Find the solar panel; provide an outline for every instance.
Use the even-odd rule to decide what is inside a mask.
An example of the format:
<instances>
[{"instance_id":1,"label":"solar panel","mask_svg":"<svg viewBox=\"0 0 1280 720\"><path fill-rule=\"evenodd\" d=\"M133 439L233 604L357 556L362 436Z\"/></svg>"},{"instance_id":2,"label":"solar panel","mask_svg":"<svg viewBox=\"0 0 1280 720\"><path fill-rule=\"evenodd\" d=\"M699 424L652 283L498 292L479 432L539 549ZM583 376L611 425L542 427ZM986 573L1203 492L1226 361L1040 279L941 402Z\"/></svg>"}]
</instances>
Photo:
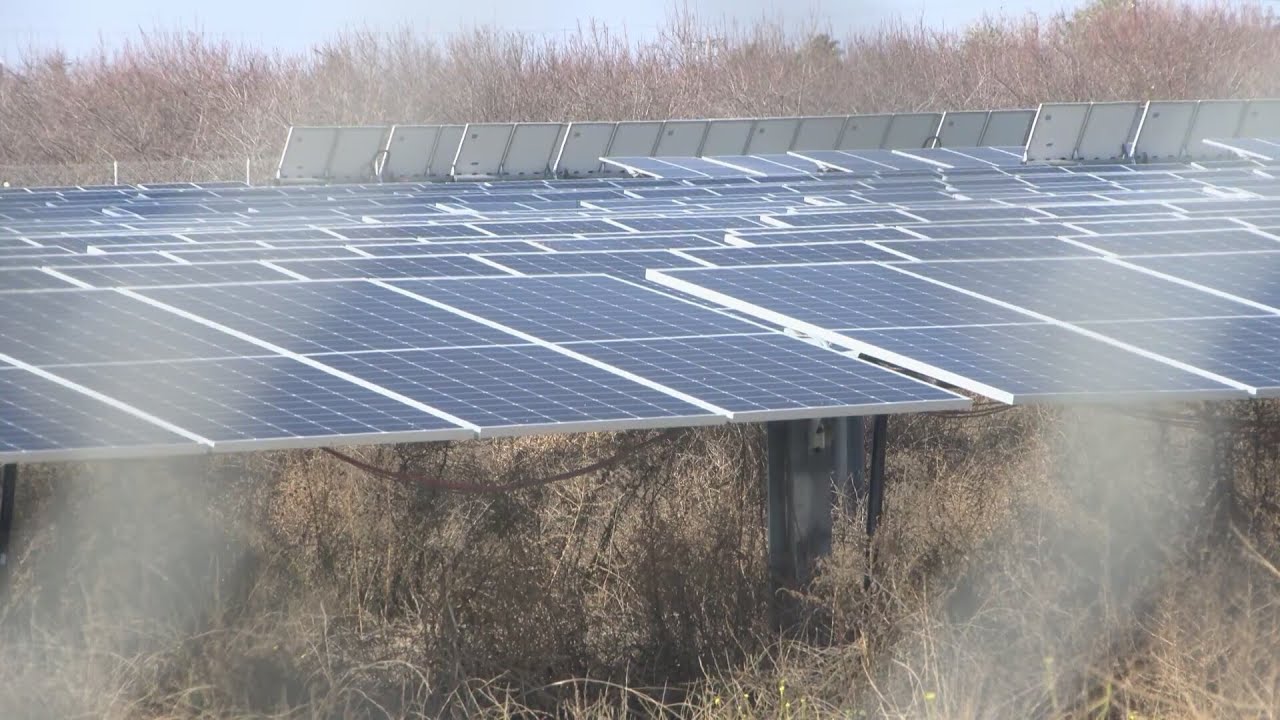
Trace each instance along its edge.
<instances>
[{"instance_id":1,"label":"solar panel","mask_svg":"<svg viewBox=\"0 0 1280 720\"><path fill-rule=\"evenodd\" d=\"M537 239L539 245L555 251L626 250L644 250L723 247L723 244L699 234L688 233L678 235L650 234L632 234L624 236L597 237L585 239ZM526 251L533 246L525 246Z\"/></svg>"},{"instance_id":2,"label":"solar panel","mask_svg":"<svg viewBox=\"0 0 1280 720\"><path fill-rule=\"evenodd\" d=\"M1048 324L849 331L848 335L859 342L931 365L954 376L952 380L963 386L970 381L987 387L985 394L1011 404L1038 402L1069 402L1093 397L1115 403L1127 399L1219 399L1244 396L1242 392L1212 380L1128 351L1065 328ZM864 354L875 355L876 350L867 350Z\"/></svg>"},{"instance_id":3,"label":"solar panel","mask_svg":"<svg viewBox=\"0 0 1280 720\"><path fill-rule=\"evenodd\" d=\"M875 264L839 264L718 268L655 271L648 274L650 280L770 321L791 326L792 319L808 326L792 326L804 330L816 328L831 329L950 326L955 325L1025 323L1030 319L1024 314Z\"/></svg>"},{"instance_id":4,"label":"solar panel","mask_svg":"<svg viewBox=\"0 0 1280 720\"><path fill-rule=\"evenodd\" d=\"M226 263L146 265L127 265L69 268L62 268L59 272L75 281L98 288L123 287L140 287L170 285L204 285L209 284L279 280L287 279L287 275L266 265L256 262L232 262Z\"/></svg>"},{"instance_id":5,"label":"solar panel","mask_svg":"<svg viewBox=\"0 0 1280 720\"><path fill-rule=\"evenodd\" d=\"M1138 233L1114 236L1077 236L1075 240L1106 252L1121 255L1134 255L1253 251L1280 251L1280 241L1238 226L1236 229L1198 232L1168 233Z\"/></svg>"},{"instance_id":6,"label":"solar panel","mask_svg":"<svg viewBox=\"0 0 1280 720\"><path fill-rule=\"evenodd\" d=\"M1280 252L1260 252L1183 256L1171 256L1136 258L1129 259L1128 263L1159 272L1274 308L1280 308Z\"/></svg>"},{"instance_id":7,"label":"solar panel","mask_svg":"<svg viewBox=\"0 0 1280 720\"><path fill-rule=\"evenodd\" d=\"M896 210L860 210L850 211L795 213L769 216L769 223L782 227L808 227L854 225L900 224L920 221Z\"/></svg>"},{"instance_id":8,"label":"solar panel","mask_svg":"<svg viewBox=\"0 0 1280 720\"><path fill-rule=\"evenodd\" d=\"M553 343L750 333L760 330L757 326L621 280L601 275L493 278L395 281L392 285Z\"/></svg>"},{"instance_id":9,"label":"solar panel","mask_svg":"<svg viewBox=\"0 0 1280 720\"><path fill-rule=\"evenodd\" d=\"M1259 317L1167 320L1152 320L1131 322L1087 323L1084 327L1116 339L1231 379L1251 387L1258 396L1280 397L1280 316Z\"/></svg>"},{"instance_id":10,"label":"solar panel","mask_svg":"<svg viewBox=\"0 0 1280 720\"><path fill-rule=\"evenodd\" d=\"M735 421L746 422L804 417L822 417L962 408L969 404L965 398L897 373L777 334L659 339L625 342L578 344L575 351L689 394L731 411Z\"/></svg>"},{"instance_id":11,"label":"solar panel","mask_svg":"<svg viewBox=\"0 0 1280 720\"><path fill-rule=\"evenodd\" d=\"M232 451L239 445L255 448L309 446L334 442L443 440L470 437L472 432L423 411L297 361L282 357L244 357L215 360L159 363L101 364L59 368L59 375L180 426Z\"/></svg>"},{"instance_id":12,"label":"solar panel","mask_svg":"<svg viewBox=\"0 0 1280 720\"><path fill-rule=\"evenodd\" d=\"M66 288L70 286L66 281L36 269L28 268L5 268L0 270L0 292Z\"/></svg>"},{"instance_id":13,"label":"solar panel","mask_svg":"<svg viewBox=\"0 0 1280 720\"><path fill-rule=\"evenodd\" d=\"M516 341L513 337L366 282L358 281L318 282L291 282L141 290L145 296L295 353L348 353L367 350L425 349L508 344ZM261 354L258 347L247 348ZM245 351L228 355L246 355Z\"/></svg>"},{"instance_id":14,"label":"solar panel","mask_svg":"<svg viewBox=\"0 0 1280 720\"><path fill-rule=\"evenodd\" d=\"M646 269L699 266L699 263L669 252L658 251L604 252L571 252L500 254L485 255L485 259L521 274L530 275L550 274L557 275L600 273L643 280Z\"/></svg>"},{"instance_id":15,"label":"solar panel","mask_svg":"<svg viewBox=\"0 0 1280 720\"><path fill-rule=\"evenodd\" d=\"M1068 259L1000 260L942 263L922 263L911 266L910 272L939 281L1066 322L1193 317L1222 317L1257 313L1251 307L1112 263L1100 258L1072 258Z\"/></svg>"},{"instance_id":16,"label":"solar panel","mask_svg":"<svg viewBox=\"0 0 1280 720\"><path fill-rule=\"evenodd\" d=\"M6 463L31 462L121 456L200 452L205 449L191 440L46 377L13 367L2 367L0 371L0 461Z\"/></svg>"},{"instance_id":17,"label":"solar panel","mask_svg":"<svg viewBox=\"0 0 1280 720\"><path fill-rule=\"evenodd\" d=\"M704 409L547 348L536 346L517 346L328 356L324 361L331 366L457 416L480 427L482 435L504 435L559 431L563 432L699 424L722 420L719 416Z\"/></svg>"},{"instance_id":18,"label":"solar panel","mask_svg":"<svg viewBox=\"0 0 1280 720\"><path fill-rule=\"evenodd\" d=\"M826 242L841 242L878 240L917 239L918 235L894 227L868 227L866 228L830 228L785 230L781 229L759 230L736 230L725 239L733 244L749 243L756 245L807 244Z\"/></svg>"},{"instance_id":19,"label":"solar panel","mask_svg":"<svg viewBox=\"0 0 1280 720\"><path fill-rule=\"evenodd\" d=\"M1053 238L1029 237L1022 238L880 241L875 244L897 253L901 253L918 260L959 260L1017 258L1078 257L1096 257L1098 252Z\"/></svg>"},{"instance_id":20,"label":"solar panel","mask_svg":"<svg viewBox=\"0 0 1280 720\"><path fill-rule=\"evenodd\" d=\"M690 231L709 230L721 230L760 227L761 223L750 217L728 215L718 216L700 215L702 216L637 217L619 218L615 222L628 228L641 232L666 232L686 230Z\"/></svg>"},{"instance_id":21,"label":"solar panel","mask_svg":"<svg viewBox=\"0 0 1280 720\"><path fill-rule=\"evenodd\" d=\"M3 352L25 362L44 367L67 364L230 357L256 352L257 348L238 339L180 318L115 292L103 290L58 290L54 291L0 294L0 335L6 339Z\"/></svg>"},{"instance_id":22,"label":"solar panel","mask_svg":"<svg viewBox=\"0 0 1280 720\"><path fill-rule=\"evenodd\" d=\"M502 270L467 255L432 255L428 256L404 256L389 258L331 259L282 261L271 264L297 276L313 279L343 279L474 276L503 274Z\"/></svg>"},{"instance_id":23,"label":"solar panel","mask_svg":"<svg viewBox=\"0 0 1280 720\"><path fill-rule=\"evenodd\" d=\"M1013 223L1006 224L986 223L973 223L950 225L932 224L911 226L911 230L918 235L933 239L963 239L1025 237L1054 237L1079 234L1078 231L1060 223Z\"/></svg>"},{"instance_id":24,"label":"solar panel","mask_svg":"<svg viewBox=\"0 0 1280 720\"><path fill-rule=\"evenodd\" d=\"M808 245L798 244L785 245L723 248L681 251L684 255L718 266L806 263L852 261L868 261L901 260L901 256L862 242L832 242Z\"/></svg>"}]
</instances>

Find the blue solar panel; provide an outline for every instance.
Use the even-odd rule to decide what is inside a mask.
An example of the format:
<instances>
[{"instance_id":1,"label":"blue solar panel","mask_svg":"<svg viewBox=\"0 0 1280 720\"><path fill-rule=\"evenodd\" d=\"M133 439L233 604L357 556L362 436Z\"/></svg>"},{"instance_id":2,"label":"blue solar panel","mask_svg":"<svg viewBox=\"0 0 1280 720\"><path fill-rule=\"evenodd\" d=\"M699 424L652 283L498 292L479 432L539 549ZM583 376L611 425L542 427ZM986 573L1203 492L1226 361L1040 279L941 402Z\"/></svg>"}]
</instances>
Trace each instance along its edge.
<instances>
[{"instance_id":1,"label":"blue solar panel","mask_svg":"<svg viewBox=\"0 0 1280 720\"><path fill-rule=\"evenodd\" d=\"M424 242L419 244L359 245L359 251L367 256L382 257L389 257L481 253L538 251L537 246L521 241L484 240L478 241L446 242L442 241Z\"/></svg>"},{"instance_id":2,"label":"blue solar panel","mask_svg":"<svg viewBox=\"0 0 1280 720\"><path fill-rule=\"evenodd\" d=\"M1070 401L1073 396L1103 396L1113 402L1121 397L1191 399L1199 396L1210 399L1242 395L1224 384L1108 344L1054 324L874 330L857 330L846 333L855 340L933 366L956 377L951 379L961 385L960 377L991 388L983 393L1009 403ZM878 355L870 349L863 354ZM983 391L970 384L970 390Z\"/></svg>"},{"instance_id":3,"label":"blue solar panel","mask_svg":"<svg viewBox=\"0 0 1280 720\"><path fill-rule=\"evenodd\" d=\"M599 220L584 219L578 220L551 221L487 222L476 222L471 224L475 227L497 236L506 237L550 235L567 235L618 232L618 226Z\"/></svg>"},{"instance_id":4,"label":"blue solar panel","mask_svg":"<svg viewBox=\"0 0 1280 720\"><path fill-rule=\"evenodd\" d=\"M766 317L760 310L766 310L822 329L950 326L954 325L1020 323L1029 321L1026 315L879 265L863 263L658 271L649 275L650 280L721 303L738 301L732 306L759 317Z\"/></svg>"},{"instance_id":5,"label":"blue solar panel","mask_svg":"<svg viewBox=\"0 0 1280 720\"><path fill-rule=\"evenodd\" d=\"M911 215L929 222L944 223L971 221L979 221L995 223L1008 220L1043 219L1047 216L1043 213L1029 208L1001 206L988 206L974 207L961 203L935 208L913 208L909 210Z\"/></svg>"},{"instance_id":6,"label":"blue solar panel","mask_svg":"<svg viewBox=\"0 0 1280 720\"><path fill-rule=\"evenodd\" d=\"M69 283L54 276L43 272L37 269L25 268L5 268L0 270L0 291L16 291L66 288L71 287Z\"/></svg>"},{"instance_id":7,"label":"blue solar panel","mask_svg":"<svg viewBox=\"0 0 1280 720\"><path fill-rule=\"evenodd\" d=\"M556 251L623 250L645 250L668 249L723 247L723 244L700 234L687 233L678 235L646 234L637 234L579 239L537 239L539 245ZM533 248L526 246L526 251Z\"/></svg>"},{"instance_id":8,"label":"blue solar panel","mask_svg":"<svg viewBox=\"0 0 1280 720\"><path fill-rule=\"evenodd\" d=\"M919 221L896 210L857 210L849 211L795 213L769 216L773 220L795 228L829 226L858 225L904 224Z\"/></svg>"},{"instance_id":9,"label":"blue solar panel","mask_svg":"<svg viewBox=\"0 0 1280 720\"><path fill-rule=\"evenodd\" d=\"M585 276L490 278L454 280L414 280L393 282L396 286L551 342L587 341L750 333L760 329L755 325L607 276Z\"/></svg>"},{"instance_id":10,"label":"blue solar panel","mask_svg":"<svg viewBox=\"0 0 1280 720\"><path fill-rule=\"evenodd\" d=\"M501 275L503 271L467 255L434 255L430 256L408 256L389 258L332 259L281 261L272 264L306 278L317 279L403 278L410 277L443 277Z\"/></svg>"},{"instance_id":11,"label":"blue solar panel","mask_svg":"<svg viewBox=\"0 0 1280 720\"><path fill-rule=\"evenodd\" d=\"M416 408L323 371L281 356L200 361L77 366L59 369L60 376L117 399L219 444L240 441L278 441L292 439L305 446L341 439L379 441L378 435L395 434L394 441L427 440L466 436L463 428Z\"/></svg>"},{"instance_id":12,"label":"blue solar panel","mask_svg":"<svg viewBox=\"0 0 1280 720\"><path fill-rule=\"evenodd\" d=\"M300 354L490 345L517 342L511 336L360 280L333 282L294 282L144 290L144 295L283 348Z\"/></svg>"},{"instance_id":13,"label":"blue solar panel","mask_svg":"<svg viewBox=\"0 0 1280 720\"><path fill-rule=\"evenodd\" d=\"M575 351L657 382L731 411L737 421L912 411L963 407L968 401L952 393L896 373L778 334L769 334L577 344Z\"/></svg>"},{"instance_id":14,"label":"blue solar panel","mask_svg":"<svg viewBox=\"0 0 1280 720\"><path fill-rule=\"evenodd\" d=\"M876 243L896 252L903 253L919 260L961 260L1005 258L1090 257L1100 254L1058 239L1030 237L1026 238L883 241Z\"/></svg>"},{"instance_id":15,"label":"blue solar panel","mask_svg":"<svg viewBox=\"0 0 1280 720\"><path fill-rule=\"evenodd\" d=\"M1168 233L1197 232L1211 230L1238 229L1243 226L1227 218L1186 218L1181 219L1081 221L1070 223L1075 227L1093 234L1108 235L1122 235L1146 233Z\"/></svg>"},{"instance_id":16,"label":"blue solar panel","mask_svg":"<svg viewBox=\"0 0 1280 720\"><path fill-rule=\"evenodd\" d=\"M258 262L232 262L231 263L126 265L95 267L63 268L59 272L75 280L96 287L140 287L170 285L201 285L223 283L283 280L289 277L282 273Z\"/></svg>"},{"instance_id":17,"label":"blue solar panel","mask_svg":"<svg viewBox=\"0 0 1280 720\"><path fill-rule=\"evenodd\" d=\"M199 249L176 251L170 253L175 257L190 263L271 260L328 258L344 257L349 258L361 256L354 251L340 246L317 246L306 248L276 248L217 250Z\"/></svg>"},{"instance_id":18,"label":"blue solar panel","mask_svg":"<svg viewBox=\"0 0 1280 720\"><path fill-rule=\"evenodd\" d=\"M1128 262L1255 302L1280 309L1280 252L1261 252L1208 255L1131 258Z\"/></svg>"},{"instance_id":19,"label":"blue solar panel","mask_svg":"<svg viewBox=\"0 0 1280 720\"><path fill-rule=\"evenodd\" d=\"M713 413L654 389L540 346L520 346L326 356L326 364L454 415L482 428L488 434L554 431L559 424L567 431L660 425L665 426L703 423L715 418Z\"/></svg>"},{"instance_id":20,"label":"blue solar panel","mask_svg":"<svg viewBox=\"0 0 1280 720\"><path fill-rule=\"evenodd\" d=\"M253 345L114 292L102 290L64 290L0 294L0 336L5 339L3 352L25 362L41 366L97 362L119 362L240 356L258 350Z\"/></svg>"},{"instance_id":21,"label":"blue solar panel","mask_svg":"<svg viewBox=\"0 0 1280 720\"><path fill-rule=\"evenodd\" d=\"M647 269L699 266L697 263L669 252L655 251L611 252L570 252L501 254L485 255L487 259L525 275L553 274L562 275L592 273L600 273L643 280Z\"/></svg>"},{"instance_id":22,"label":"blue solar panel","mask_svg":"<svg viewBox=\"0 0 1280 720\"><path fill-rule=\"evenodd\" d=\"M686 255L721 267L739 265L815 263L828 262L902 260L900 256L861 242L845 242L841 243L797 244L771 246L737 247L681 251Z\"/></svg>"},{"instance_id":23,"label":"blue solar panel","mask_svg":"<svg viewBox=\"0 0 1280 720\"><path fill-rule=\"evenodd\" d=\"M1255 388L1260 396L1280 396L1280 316L1146 321L1132 322L1088 323L1084 327L1115 339L1225 377Z\"/></svg>"},{"instance_id":24,"label":"blue solar panel","mask_svg":"<svg viewBox=\"0 0 1280 720\"><path fill-rule=\"evenodd\" d=\"M717 215L698 215L655 217L629 217L616 219L616 223L640 232L666 232L686 230L691 231L720 230L760 227L761 223L753 218L743 216Z\"/></svg>"},{"instance_id":25,"label":"blue solar panel","mask_svg":"<svg viewBox=\"0 0 1280 720\"><path fill-rule=\"evenodd\" d=\"M1251 251L1280 251L1280 241L1244 228L1197 232L1167 233L1138 233L1114 236L1076 236L1077 241L1110 253L1121 255L1136 255Z\"/></svg>"},{"instance_id":26,"label":"blue solar panel","mask_svg":"<svg viewBox=\"0 0 1280 720\"><path fill-rule=\"evenodd\" d=\"M84 457L175 452L196 452L203 449L194 442L80 392L25 370L9 367L0 369L0 459L7 463Z\"/></svg>"},{"instance_id":27,"label":"blue solar panel","mask_svg":"<svg viewBox=\"0 0 1280 720\"><path fill-rule=\"evenodd\" d=\"M948 225L930 224L912 225L911 230L918 234L931 239L965 239L1023 237L1052 237L1078 235L1078 231L1065 225L1056 223L1034 223L1011 222L1007 223L979 223Z\"/></svg>"},{"instance_id":28,"label":"blue solar panel","mask_svg":"<svg viewBox=\"0 0 1280 720\"><path fill-rule=\"evenodd\" d=\"M1100 259L1078 258L1072 259L1004 260L916 264L909 267L912 272L1067 322L1192 317L1221 317L1257 313L1251 307L1168 281Z\"/></svg>"},{"instance_id":29,"label":"blue solar panel","mask_svg":"<svg viewBox=\"0 0 1280 720\"><path fill-rule=\"evenodd\" d=\"M356 226L337 226L329 228L343 237L351 239L385 239L408 238L469 237L484 236L483 232L461 224L437 225L416 224L412 225L396 225L379 223Z\"/></svg>"},{"instance_id":30,"label":"blue solar panel","mask_svg":"<svg viewBox=\"0 0 1280 720\"><path fill-rule=\"evenodd\" d=\"M875 240L917 239L917 235L892 227L880 228L869 227L865 228L834 228L785 230L781 229L756 230L748 229L734 231L731 235L744 241L759 245L768 245L827 242L841 242Z\"/></svg>"}]
</instances>

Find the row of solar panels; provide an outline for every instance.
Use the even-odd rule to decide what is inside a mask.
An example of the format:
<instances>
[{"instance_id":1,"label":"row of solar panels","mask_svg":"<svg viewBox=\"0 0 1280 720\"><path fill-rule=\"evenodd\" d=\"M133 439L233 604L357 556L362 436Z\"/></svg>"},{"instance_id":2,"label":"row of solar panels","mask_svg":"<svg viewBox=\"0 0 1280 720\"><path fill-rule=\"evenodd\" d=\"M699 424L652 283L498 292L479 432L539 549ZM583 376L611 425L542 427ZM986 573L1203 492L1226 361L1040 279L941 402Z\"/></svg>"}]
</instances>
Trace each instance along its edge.
<instances>
[{"instance_id":1,"label":"row of solar panels","mask_svg":"<svg viewBox=\"0 0 1280 720\"><path fill-rule=\"evenodd\" d=\"M355 182L373 180L402 181L478 177L593 177L611 172L599 162L603 156L684 156L770 154L799 150L918 148L934 142L953 147L1024 145L1035 113L1032 109L935 113L913 113L779 118L556 123L476 123L464 125L406 125L350 127L291 127L276 176L283 182Z\"/></svg>"},{"instance_id":2,"label":"row of solar panels","mask_svg":"<svg viewBox=\"0 0 1280 720\"><path fill-rule=\"evenodd\" d=\"M1255 99L1250 100L1154 101L1150 102L1046 103L1039 106L1026 147L1024 159L1029 162L1044 161L1064 161L1107 162L1133 159L1142 162L1218 159L1232 156L1231 151L1204 141L1214 139L1280 137L1280 99Z\"/></svg>"}]
</instances>

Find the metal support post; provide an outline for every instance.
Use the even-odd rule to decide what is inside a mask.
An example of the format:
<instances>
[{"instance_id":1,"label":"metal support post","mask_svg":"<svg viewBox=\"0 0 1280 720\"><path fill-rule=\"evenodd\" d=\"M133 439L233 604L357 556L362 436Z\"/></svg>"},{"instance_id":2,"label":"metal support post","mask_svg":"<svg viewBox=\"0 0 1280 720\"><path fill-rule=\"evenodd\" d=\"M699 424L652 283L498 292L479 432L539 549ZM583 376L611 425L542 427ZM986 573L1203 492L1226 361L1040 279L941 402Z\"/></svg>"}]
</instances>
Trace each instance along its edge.
<instances>
[{"instance_id":1,"label":"metal support post","mask_svg":"<svg viewBox=\"0 0 1280 720\"><path fill-rule=\"evenodd\" d=\"M767 496L768 548L771 589L776 598L780 589L801 589L811 581L816 561L832 552L832 479L841 461L848 465L847 433L836 432L838 422L834 420L773 421L767 425L768 455ZM781 597L775 606L775 626L792 626L796 614Z\"/></svg>"},{"instance_id":2,"label":"metal support post","mask_svg":"<svg viewBox=\"0 0 1280 720\"><path fill-rule=\"evenodd\" d=\"M864 590L870 590L871 572L874 562L873 543L874 535L878 527L883 507L885 484L885 460L887 445L888 415L878 415L873 419L870 477L867 495L867 530L868 540L866 552L866 573L864 577Z\"/></svg>"},{"instance_id":3,"label":"metal support post","mask_svg":"<svg viewBox=\"0 0 1280 720\"><path fill-rule=\"evenodd\" d=\"M18 469L17 464L5 464L0 482L0 598L6 594L9 576L10 550Z\"/></svg>"},{"instance_id":4,"label":"metal support post","mask_svg":"<svg viewBox=\"0 0 1280 720\"><path fill-rule=\"evenodd\" d=\"M885 484L884 474L887 445L888 415L879 415L874 417L873 426L870 481L868 489L867 535L873 536L878 526L883 507Z\"/></svg>"}]
</instances>

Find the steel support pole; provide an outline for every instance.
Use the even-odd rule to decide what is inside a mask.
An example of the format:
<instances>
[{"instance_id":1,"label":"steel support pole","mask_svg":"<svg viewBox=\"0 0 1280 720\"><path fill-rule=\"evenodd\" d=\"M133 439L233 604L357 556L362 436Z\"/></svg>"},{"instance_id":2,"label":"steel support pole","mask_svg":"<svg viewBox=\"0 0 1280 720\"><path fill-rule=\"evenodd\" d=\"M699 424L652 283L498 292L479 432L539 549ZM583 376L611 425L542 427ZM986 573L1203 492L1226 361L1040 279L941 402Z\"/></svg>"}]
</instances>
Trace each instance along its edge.
<instances>
[{"instance_id":1,"label":"steel support pole","mask_svg":"<svg viewBox=\"0 0 1280 720\"><path fill-rule=\"evenodd\" d=\"M0 598L6 593L9 577L10 553L18 468L17 464L5 464L0 479Z\"/></svg>"},{"instance_id":2,"label":"steel support pole","mask_svg":"<svg viewBox=\"0 0 1280 720\"><path fill-rule=\"evenodd\" d=\"M864 590L870 590L872 568L874 564L873 541L883 509L885 482L884 474L887 445L888 415L878 415L873 419L870 473L867 495L867 531L868 539L866 553L866 572L864 576Z\"/></svg>"},{"instance_id":3,"label":"steel support pole","mask_svg":"<svg viewBox=\"0 0 1280 720\"><path fill-rule=\"evenodd\" d=\"M868 490L867 534L872 537L878 528L880 517L883 510L883 505L885 486L885 459L887 447L888 415L879 415L874 418L873 424L870 479Z\"/></svg>"}]
</instances>

